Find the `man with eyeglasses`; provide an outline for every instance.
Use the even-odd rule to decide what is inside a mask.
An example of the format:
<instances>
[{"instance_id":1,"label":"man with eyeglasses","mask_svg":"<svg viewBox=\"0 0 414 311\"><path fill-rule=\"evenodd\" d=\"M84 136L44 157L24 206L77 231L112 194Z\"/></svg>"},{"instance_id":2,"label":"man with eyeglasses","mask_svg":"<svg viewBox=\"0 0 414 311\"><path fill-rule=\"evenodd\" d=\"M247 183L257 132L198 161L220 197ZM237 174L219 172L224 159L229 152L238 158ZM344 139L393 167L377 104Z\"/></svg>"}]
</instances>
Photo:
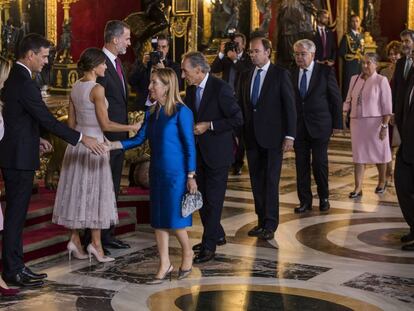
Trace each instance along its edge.
<instances>
[{"instance_id":1,"label":"man with eyeglasses","mask_svg":"<svg viewBox=\"0 0 414 311\"><path fill-rule=\"evenodd\" d=\"M302 213L312 210L311 167L317 186L317 191L319 198L319 211L326 212L330 209L328 178L328 146L331 135L339 132L342 127L342 99L333 68L328 65L317 63L315 59L316 46L312 40L304 39L296 42L293 47L296 66L292 71L292 80L295 90L295 95L297 115L297 133L294 145L296 166L297 189L300 205L295 209L295 213Z\"/></svg>"},{"instance_id":2,"label":"man with eyeglasses","mask_svg":"<svg viewBox=\"0 0 414 311\"><path fill-rule=\"evenodd\" d=\"M296 130L296 112L294 100L294 92L289 71L270 62L272 48L269 40L262 37L252 38L250 45L250 56L255 68L241 75L238 93L238 99L243 112L244 122L243 133L245 144L253 195L255 203L255 211L258 217L258 224L247 235L266 240L272 240L279 223L279 195L278 191L283 153L292 149Z\"/></svg>"}]
</instances>

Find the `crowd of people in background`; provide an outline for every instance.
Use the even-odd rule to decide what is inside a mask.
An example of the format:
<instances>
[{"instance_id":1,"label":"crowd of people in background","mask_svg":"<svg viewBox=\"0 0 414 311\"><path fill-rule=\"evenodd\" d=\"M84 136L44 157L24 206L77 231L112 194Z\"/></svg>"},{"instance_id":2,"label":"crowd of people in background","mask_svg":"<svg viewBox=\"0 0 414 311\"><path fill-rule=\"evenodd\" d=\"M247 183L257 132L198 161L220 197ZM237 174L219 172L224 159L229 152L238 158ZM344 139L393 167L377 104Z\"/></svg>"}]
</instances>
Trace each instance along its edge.
<instances>
[{"instance_id":1,"label":"crowd of people in background","mask_svg":"<svg viewBox=\"0 0 414 311\"><path fill-rule=\"evenodd\" d=\"M313 39L301 39L293 44L294 62L288 69L272 62L272 43L263 36L250 37L236 32L232 49L223 42L211 66L202 52L189 52L183 55L181 65L169 58L169 37L159 36L157 40L157 54L144 55L127 77L119 57L130 47L130 27L122 21L108 21L104 31L104 45L103 49L89 48L82 53L77 67L84 73L74 85L70 97L68 125L58 122L48 110L32 77L47 63L50 43L40 35L28 34L21 40L17 61L10 70L8 62L0 58L0 87L6 79L3 92L0 121L0 162L5 185L7 206L4 219L2 258L4 283L0 278L0 291L4 294L16 294L17 290L9 289L6 284L27 287L41 287L48 275L34 272L24 265L22 234L31 195L34 173L39 167L39 154L52 151L50 143L42 138L40 128L48 130L69 143L65 153L52 221L66 227L71 231L68 246L69 257L92 260L93 256L100 262L116 260L110 256L112 248L130 248L128 244L114 237L114 227L118 221L116 204L119 191L125 150L136 147L148 140L151 148L150 183L151 225L154 229L160 260L158 271L148 284L159 284L170 278L173 270L168 250L170 232L174 233L182 248L182 259L177 278L184 279L192 272L192 265L214 260L217 247L226 244L226 235L221 220L229 169L236 175L241 174L246 153L258 224L247 235L265 240L273 239L279 223L279 184L284 152L295 151L297 193L300 204L293 210L297 214L312 211L314 196L311 189L311 174L316 181L320 213L329 213L328 148L332 135L341 133L343 129L350 129L355 176L355 187L348 197L355 200L363 195L364 167L374 163L378 169L378 185L373 191L378 194L384 193L393 180L392 151L397 147L394 182L401 209L411 231L401 239L403 250L414 250L414 229L414 110L412 106L414 91L413 60L414 52L414 30L403 30L400 42L392 41L385 50L390 63L378 73L380 62L377 53L363 53L362 36L359 28L360 20L357 15L350 16L350 29L341 40L338 49L333 32L328 28L329 12L322 10L317 13L317 28ZM184 193L201 191L203 206L199 211L203 229L201 242L191 247L186 228L192 225L192 216L182 217L181 202ZM136 108L146 111L143 123L128 125L128 82L137 95ZM337 55L343 59L342 96L337 77ZM128 138L128 131L138 132L134 137ZM180 90L185 90L184 100L180 96Z\"/></svg>"}]
</instances>

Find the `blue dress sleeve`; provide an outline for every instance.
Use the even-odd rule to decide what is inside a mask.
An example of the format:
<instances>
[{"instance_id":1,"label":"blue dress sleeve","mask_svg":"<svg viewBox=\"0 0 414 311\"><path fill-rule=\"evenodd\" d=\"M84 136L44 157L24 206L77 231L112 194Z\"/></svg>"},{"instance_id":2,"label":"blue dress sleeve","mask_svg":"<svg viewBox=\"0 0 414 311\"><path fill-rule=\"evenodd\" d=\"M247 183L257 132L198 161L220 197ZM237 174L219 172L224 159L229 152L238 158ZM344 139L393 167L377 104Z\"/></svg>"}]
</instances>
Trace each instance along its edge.
<instances>
[{"instance_id":1,"label":"blue dress sleeve","mask_svg":"<svg viewBox=\"0 0 414 311\"><path fill-rule=\"evenodd\" d=\"M178 128L181 141L182 142L186 160L185 164L186 166L187 172L191 172L196 170L196 154L195 141L193 132L193 128L194 124L192 111L187 107L183 105L180 109L178 113Z\"/></svg>"},{"instance_id":2,"label":"blue dress sleeve","mask_svg":"<svg viewBox=\"0 0 414 311\"><path fill-rule=\"evenodd\" d=\"M143 125L134 137L124 140L121 141L124 150L132 149L133 148L139 146L144 143L147 138L147 131L150 113L150 111L145 112L145 117Z\"/></svg>"}]
</instances>

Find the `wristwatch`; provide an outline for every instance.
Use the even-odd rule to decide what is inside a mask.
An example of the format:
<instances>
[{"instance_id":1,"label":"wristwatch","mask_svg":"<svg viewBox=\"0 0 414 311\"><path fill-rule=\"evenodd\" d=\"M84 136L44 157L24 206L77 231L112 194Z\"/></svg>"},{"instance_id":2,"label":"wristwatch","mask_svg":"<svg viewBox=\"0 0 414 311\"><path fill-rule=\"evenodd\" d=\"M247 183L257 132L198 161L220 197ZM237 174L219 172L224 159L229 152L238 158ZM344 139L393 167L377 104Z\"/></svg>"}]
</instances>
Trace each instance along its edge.
<instances>
[{"instance_id":1,"label":"wristwatch","mask_svg":"<svg viewBox=\"0 0 414 311\"><path fill-rule=\"evenodd\" d=\"M195 179L196 178L196 174L189 174L188 173L187 178L191 179Z\"/></svg>"},{"instance_id":2,"label":"wristwatch","mask_svg":"<svg viewBox=\"0 0 414 311\"><path fill-rule=\"evenodd\" d=\"M381 124L381 128L385 129L388 128L388 124Z\"/></svg>"}]
</instances>

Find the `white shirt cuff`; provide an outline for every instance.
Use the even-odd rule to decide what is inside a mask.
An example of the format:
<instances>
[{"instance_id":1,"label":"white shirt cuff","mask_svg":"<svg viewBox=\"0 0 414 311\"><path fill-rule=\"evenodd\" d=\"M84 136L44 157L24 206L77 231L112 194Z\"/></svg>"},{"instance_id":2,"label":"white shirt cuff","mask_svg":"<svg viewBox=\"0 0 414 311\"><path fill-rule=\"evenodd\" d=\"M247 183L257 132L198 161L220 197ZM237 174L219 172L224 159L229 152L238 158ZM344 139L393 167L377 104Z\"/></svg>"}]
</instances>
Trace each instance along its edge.
<instances>
[{"instance_id":1,"label":"white shirt cuff","mask_svg":"<svg viewBox=\"0 0 414 311\"><path fill-rule=\"evenodd\" d=\"M210 125L210 130L214 131L213 123L211 120Z\"/></svg>"},{"instance_id":2,"label":"white shirt cuff","mask_svg":"<svg viewBox=\"0 0 414 311\"><path fill-rule=\"evenodd\" d=\"M294 142L295 138L294 137L290 136L285 136L285 139L293 140Z\"/></svg>"},{"instance_id":3,"label":"white shirt cuff","mask_svg":"<svg viewBox=\"0 0 414 311\"><path fill-rule=\"evenodd\" d=\"M218 56L220 60L223 59L225 55L223 54L225 53L219 52Z\"/></svg>"},{"instance_id":4,"label":"white shirt cuff","mask_svg":"<svg viewBox=\"0 0 414 311\"><path fill-rule=\"evenodd\" d=\"M79 144L82 140L83 136L82 132L80 132L80 136L78 142Z\"/></svg>"}]
</instances>

